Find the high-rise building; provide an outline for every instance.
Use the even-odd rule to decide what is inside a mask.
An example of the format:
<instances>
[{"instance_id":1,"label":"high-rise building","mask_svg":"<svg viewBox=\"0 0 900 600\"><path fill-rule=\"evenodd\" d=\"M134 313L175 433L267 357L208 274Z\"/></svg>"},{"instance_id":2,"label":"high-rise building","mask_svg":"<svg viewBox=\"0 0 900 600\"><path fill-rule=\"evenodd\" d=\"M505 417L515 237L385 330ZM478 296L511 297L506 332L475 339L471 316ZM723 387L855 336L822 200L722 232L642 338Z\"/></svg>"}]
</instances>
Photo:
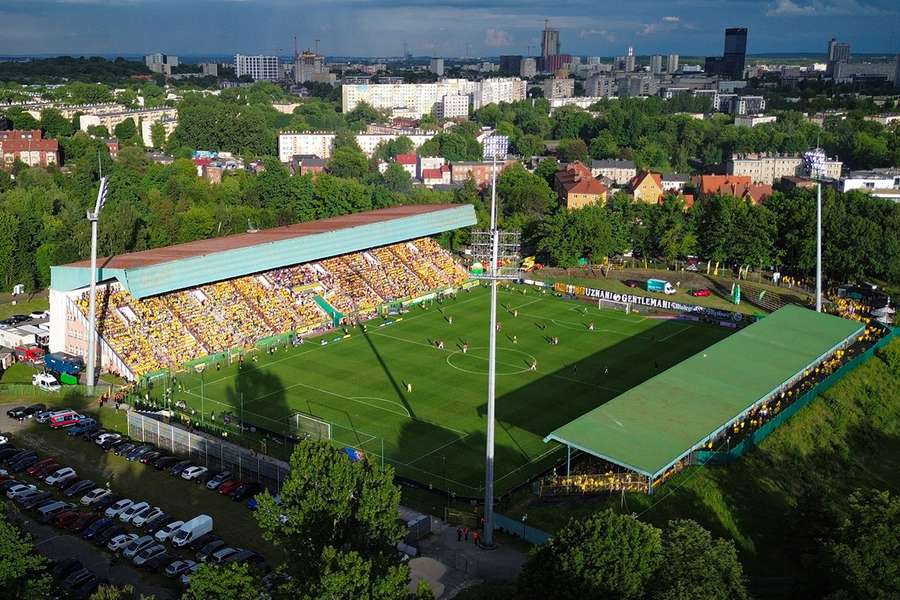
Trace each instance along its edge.
<instances>
[{"instance_id":1,"label":"high-rise building","mask_svg":"<svg viewBox=\"0 0 900 600\"><path fill-rule=\"evenodd\" d=\"M305 51L295 56L294 65L294 79L295 83L305 83L314 80L316 75L326 72L325 57L309 50Z\"/></svg>"},{"instance_id":2,"label":"high-rise building","mask_svg":"<svg viewBox=\"0 0 900 600\"><path fill-rule=\"evenodd\" d=\"M656 54L658 55L652 55L650 61L650 67L651 73L656 74L662 73L662 55Z\"/></svg>"},{"instance_id":3,"label":"high-rise building","mask_svg":"<svg viewBox=\"0 0 900 600\"><path fill-rule=\"evenodd\" d=\"M523 56L519 55L502 55L500 58L500 71L506 74L517 74L520 72Z\"/></svg>"},{"instance_id":4,"label":"high-rise building","mask_svg":"<svg viewBox=\"0 0 900 600\"><path fill-rule=\"evenodd\" d=\"M633 47L628 47L627 53L625 59L625 71L629 72L633 72L635 69L635 56Z\"/></svg>"},{"instance_id":5,"label":"high-rise building","mask_svg":"<svg viewBox=\"0 0 900 600\"><path fill-rule=\"evenodd\" d=\"M235 65L236 77L240 78L246 74L255 80L260 80L277 81L280 77L281 73L279 63L279 58L275 56L249 55L243 55L237 54L235 57Z\"/></svg>"},{"instance_id":6,"label":"high-rise building","mask_svg":"<svg viewBox=\"0 0 900 600\"><path fill-rule=\"evenodd\" d=\"M667 60L667 72L672 73L677 72L679 68L679 54L669 54Z\"/></svg>"},{"instance_id":7,"label":"high-rise building","mask_svg":"<svg viewBox=\"0 0 900 600\"><path fill-rule=\"evenodd\" d=\"M537 72L537 62L535 58L528 57L522 59L519 71L519 76L523 78L531 78L536 76Z\"/></svg>"},{"instance_id":8,"label":"high-rise building","mask_svg":"<svg viewBox=\"0 0 900 600\"><path fill-rule=\"evenodd\" d=\"M471 109L476 110L490 103L511 102L524 100L526 96L526 82L520 78L489 78L481 81L471 81L463 79L443 79L435 83L406 84L402 83L356 84L343 84L342 89L342 109L345 113L353 110L359 102L364 101L378 110L388 110L418 118L425 114L436 114L446 109L443 105L447 97L466 96L471 100ZM455 109L458 103L457 98L449 98Z\"/></svg>"},{"instance_id":9,"label":"high-rise building","mask_svg":"<svg viewBox=\"0 0 900 600\"><path fill-rule=\"evenodd\" d=\"M747 28L727 28L725 32L725 41L723 61L724 75L734 79L743 79L746 59L746 55L748 32Z\"/></svg>"},{"instance_id":10,"label":"high-rise building","mask_svg":"<svg viewBox=\"0 0 900 600\"><path fill-rule=\"evenodd\" d=\"M167 65L170 67L175 67L179 66L179 60L177 56L158 53L145 55L145 63L148 68L153 69L153 65L158 65L162 64Z\"/></svg>"},{"instance_id":11,"label":"high-rise building","mask_svg":"<svg viewBox=\"0 0 900 600\"><path fill-rule=\"evenodd\" d=\"M560 35L558 29L551 29L549 26L549 21L547 21L542 35L541 48L541 57L546 60L547 57L560 54Z\"/></svg>"},{"instance_id":12,"label":"high-rise building","mask_svg":"<svg viewBox=\"0 0 900 600\"><path fill-rule=\"evenodd\" d=\"M443 76L444 72L444 58L432 57L430 63L429 70L431 72L439 77Z\"/></svg>"},{"instance_id":13,"label":"high-rise building","mask_svg":"<svg viewBox=\"0 0 900 600\"><path fill-rule=\"evenodd\" d=\"M835 66L839 63L848 63L850 60L850 43L839 42L833 37L828 43L827 52L826 75L832 76L835 71Z\"/></svg>"}]
</instances>

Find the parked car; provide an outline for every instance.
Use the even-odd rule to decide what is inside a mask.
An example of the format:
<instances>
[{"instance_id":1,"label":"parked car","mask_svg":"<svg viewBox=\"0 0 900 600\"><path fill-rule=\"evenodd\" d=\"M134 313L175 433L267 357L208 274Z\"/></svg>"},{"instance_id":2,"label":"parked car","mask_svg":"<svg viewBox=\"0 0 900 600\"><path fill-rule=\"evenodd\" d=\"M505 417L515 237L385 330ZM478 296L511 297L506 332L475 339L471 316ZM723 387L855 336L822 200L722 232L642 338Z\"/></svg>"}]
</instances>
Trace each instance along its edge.
<instances>
[{"instance_id":1,"label":"parked car","mask_svg":"<svg viewBox=\"0 0 900 600\"><path fill-rule=\"evenodd\" d=\"M232 555L237 553L240 550L232 547L225 547L219 549L209 556L208 557L206 562L208 562L219 565L223 564L223 561Z\"/></svg>"},{"instance_id":2,"label":"parked car","mask_svg":"<svg viewBox=\"0 0 900 600\"><path fill-rule=\"evenodd\" d=\"M187 546L190 551L196 552L203 548L207 543L220 539L217 535L211 532L202 535L191 542Z\"/></svg>"},{"instance_id":3,"label":"parked car","mask_svg":"<svg viewBox=\"0 0 900 600\"><path fill-rule=\"evenodd\" d=\"M88 540L93 539L112 526L114 523L113 519L102 517L91 523L82 533L82 538Z\"/></svg>"},{"instance_id":4,"label":"parked car","mask_svg":"<svg viewBox=\"0 0 900 600\"><path fill-rule=\"evenodd\" d=\"M220 494L229 496L240 486L245 482L238 479L231 479L224 482L219 486L217 490Z\"/></svg>"},{"instance_id":5,"label":"parked car","mask_svg":"<svg viewBox=\"0 0 900 600\"><path fill-rule=\"evenodd\" d=\"M98 428L98 425L95 419L91 418L82 418L79 422L68 429L67 434L68 436L73 437L79 436L92 431Z\"/></svg>"},{"instance_id":6,"label":"parked car","mask_svg":"<svg viewBox=\"0 0 900 600\"><path fill-rule=\"evenodd\" d=\"M14 487L17 485L24 485L22 482L14 479L9 479L0 483L0 492L6 494L10 488Z\"/></svg>"},{"instance_id":7,"label":"parked car","mask_svg":"<svg viewBox=\"0 0 900 600\"><path fill-rule=\"evenodd\" d=\"M162 452L156 451L152 451L147 453L140 457L139 461L143 464L150 464L154 462L159 458L163 456Z\"/></svg>"},{"instance_id":8,"label":"parked car","mask_svg":"<svg viewBox=\"0 0 900 600\"><path fill-rule=\"evenodd\" d=\"M173 577L178 576L194 567L197 563L191 560L176 560L167 566L165 573L168 576Z\"/></svg>"},{"instance_id":9,"label":"parked car","mask_svg":"<svg viewBox=\"0 0 900 600\"><path fill-rule=\"evenodd\" d=\"M114 450L120 446L129 443L122 439L111 438L106 440L100 444L101 449L108 452Z\"/></svg>"},{"instance_id":10,"label":"parked car","mask_svg":"<svg viewBox=\"0 0 900 600\"><path fill-rule=\"evenodd\" d=\"M121 445L114 448L113 452L117 455L124 456L132 450L137 447L137 444L130 442Z\"/></svg>"},{"instance_id":11,"label":"parked car","mask_svg":"<svg viewBox=\"0 0 900 600\"><path fill-rule=\"evenodd\" d=\"M230 479L232 475L230 471L223 471L212 478L208 481L206 485L208 489L213 490L217 489L221 484Z\"/></svg>"},{"instance_id":12,"label":"parked car","mask_svg":"<svg viewBox=\"0 0 900 600\"><path fill-rule=\"evenodd\" d=\"M643 287L643 285L641 281L632 279L627 279L623 281L623 282L626 286L632 288L636 288Z\"/></svg>"},{"instance_id":13,"label":"parked car","mask_svg":"<svg viewBox=\"0 0 900 600\"><path fill-rule=\"evenodd\" d=\"M8 410L6 413L9 418L16 419L24 418L24 412L27 407L25 406L18 406Z\"/></svg>"},{"instance_id":14,"label":"parked car","mask_svg":"<svg viewBox=\"0 0 900 600\"><path fill-rule=\"evenodd\" d=\"M79 514L75 511L70 509L60 513L55 516L55 525L59 528L67 528L75 521L79 518Z\"/></svg>"},{"instance_id":15,"label":"parked car","mask_svg":"<svg viewBox=\"0 0 900 600\"><path fill-rule=\"evenodd\" d=\"M4 446L0 451L0 461L4 461L8 458L11 457L22 450L13 446Z\"/></svg>"},{"instance_id":16,"label":"parked car","mask_svg":"<svg viewBox=\"0 0 900 600\"><path fill-rule=\"evenodd\" d=\"M91 571L86 568L82 568L70 574L63 580L62 585L70 590L73 590L89 582L92 578L96 580L96 576Z\"/></svg>"},{"instance_id":17,"label":"parked car","mask_svg":"<svg viewBox=\"0 0 900 600\"><path fill-rule=\"evenodd\" d=\"M157 556L166 552L166 547L161 544L154 544L145 548L139 552L133 557L132 561L135 566L143 566L147 561L156 557Z\"/></svg>"},{"instance_id":18,"label":"parked car","mask_svg":"<svg viewBox=\"0 0 900 600\"><path fill-rule=\"evenodd\" d=\"M95 536L94 541L99 546L108 546L109 542L114 538L125 533L126 533L125 528L119 525L114 523Z\"/></svg>"},{"instance_id":19,"label":"parked car","mask_svg":"<svg viewBox=\"0 0 900 600\"><path fill-rule=\"evenodd\" d=\"M16 499L17 496L25 492L33 490L38 490L36 486L32 484L26 484L21 482L14 485L8 487L6 494L7 498L12 499Z\"/></svg>"},{"instance_id":20,"label":"parked car","mask_svg":"<svg viewBox=\"0 0 900 600\"><path fill-rule=\"evenodd\" d=\"M181 575L179 579L180 584L185 588L189 586L190 576L200 568L201 564L196 564L183 573Z\"/></svg>"},{"instance_id":21,"label":"parked car","mask_svg":"<svg viewBox=\"0 0 900 600\"><path fill-rule=\"evenodd\" d=\"M53 472L63 467L55 461L51 459L50 462L44 464L36 469L34 468L42 462L36 463L27 469L26 472L38 479L43 479Z\"/></svg>"},{"instance_id":22,"label":"parked car","mask_svg":"<svg viewBox=\"0 0 900 600\"><path fill-rule=\"evenodd\" d=\"M120 512L118 517L122 522L129 523L137 514L150 506L146 501L142 501L140 502L134 503Z\"/></svg>"},{"instance_id":23,"label":"parked car","mask_svg":"<svg viewBox=\"0 0 900 600\"><path fill-rule=\"evenodd\" d=\"M169 473L174 476L180 475L181 473L192 465L191 461L187 460L183 460L175 464L169 469Z\"/></svg>"},{"instance_id":24,"label":"parked car","mask_svg":"<svg viewBox=\"0 0 900 600\"><path fill-rule=\"evenodd\" d=\"M25 470L39 460L35 452L31 454L27 454L8 465L8 470L17 473Z\"/></svg>"},{"instance_id":25,"label":"parked car","mask_svg":"<svg viewBox=\"0 0 900 600\"><path fill-rule=\"evenodd\" d=\"M117 502L123 498L123 496L115 494L111 494L109 495L103 496L94 503L93 506L94 510L103 511Z\"/></svg>"},{"instance_id":26,"label":"parked car","mask_svg":"<svg viewBox=\"0 0 900 600\"><path fill-rule=\"evenodd\" d=\"M147 522L143 528L148 534L154 534L176 520L175 518L163 513L162 515Z\"/></svg>"},{"instance_id":27,"label":"parked car","mask_svg":"<svg viewBox=\"0 0 900 600\"><path fill-rule=\"evenodd\" d=\"M226 547L224 540L218 539L211 541L202 547L196 554L197 561L202 562L206 562L212 554L222 548Z\"/></svg>"},{"instance_id":28,"label":"parked car","mask_svg":"<svg viewBox=\"0 0 900 600\"><path fill-rule=\"evenodd\" d=\"M60 514L64 512L69 511L75 506L61 501L56 501L55 503L38 509L36 519L43 523L48 523L54 520Z\"/></svg>"},{"instance_id":29,"label":"parked car","mask_svg":"<svg viewBox=\"0 0 900 600\"><path fill-rule=\"evenodd\" d=\"M50 572L52 576L58 579L63 579L72 573L83 568L82 564L79 560L72 558L64 559L51 567Z\"/></svg>"},{"instance_id":30,"label":"parked car","mask_svg":"<svg viewBox=\"0 0 900 600\"><path fill-rule=\"evenodd\" d=\"M202 476L209 470L205 467L197 466L191 466L186 469L181 473L181 477L186 480L192 480Z\"/></svg>"},{"instance_id":31,"label":"parked car","mask_svg":"<svg viewBox=\"0 0 900 600\"><path fill-rule=\"evenodd\" d=\"M122 438L121 434L115 433L105 433L100 435L94 440L97 445L101 445L110 440L118 440Z\"/></svg>"},{"instance_id":32,"label":"parked car","mask_svg":"<svg viewBox=\"0 0 900 600\"><path fill-rule=\"evenodd\" d=\"M237 552L226 557L222 562L223 565L232 562L245 563L257 568L265 570L265 561L263 557L254 551L247 549L239 549Z\"/></svg>"},{"instance_id":33,"label":"parked car","mask_svg":"<svg viewBox=\"0 0 900 600\"><path fill-rule=\"evenodd\" d=\"M256 482L247 482L237 487L231 495L232 501L242 501L261 492L263 490L263 486Z\"/></svg>"},{"instance_id":34,"label":"parked car","mask_svg":"<svg viewBox=\"0 0 900 600\"><path fill-rule=\"evenodd\" d=\"M42 503L52 498L52 493L45 491L36 491L24 497L17 498L17 501L24 510L30 510L36 508Z\"/></svg>"},{"instance_id":35,"label":"parked car","mask_svg":"<svg viewBox=\"0 0 900 600\"><path fill-rule=\"evenodd\" d=\"M138 538L137 534L123 533L112 538L107 545L108 549L114 552L116 552L128 546Z\"/></svg>"},{"instance_id":36,"label":"parked car","mask_svg":"<svg viewBox=\"0 0 900 600\"><path fill-rule=\"evenodd\" d=\"M105 512L105 516L110 517L118 517L121 512L122 512L135 503L130 499L121 499L114 504L108 507Z\"/></svg>"},{"instance_id":37,"label":"parked car","mask_svg":"<svg viewBox=\"0 0 900 600\"><path fill-rule=\"evenodd\" d=\"M34 464L26 470L26 473L33 476L37 474L41 469L50 465L55 465L56 463L53 458L48 458L39 461Z\"/></svg>"},{"instance_id":38,"label":"parked car","mask_svg":"<svg viewBox=\"0 0 900 600\"><path fill-rule=\"evenodd\" d=\"M105 497L113 493L107 488L95 488L83 496L80 501L82 505L89 506L95 504Z\"/></svg>"},{"instance_id":39,"label":"parked car","mask_svg":"<svg viewBox=\"0 0 900 600\"><path fill-rule=\"evenodd\" d=\"M48 422L54 411L46 410L35 415L34 420L38 422L43 424Z\"/></svg>"},{"instance_id":40,"label":"parked car","mask_svg":"<svg viewBox=\"0 0 900 600\"><path fill-rule=\"evenodd\" d=\"M172 536L171 539L173 545L177 547L185 546L190 543L195 539L213 530L213 519L208 515L199 515L184 523Z\"/></svg>"},{"instance_id":41,"label":"parked car","mask_svg":"<svg viewBox=\"0 0 900 600\"><path fill-rule=\"evenodd\" d=\"M49 425L51 429L67 428L76 425L85 417L73 411L68 411L61 414L54 414L49 421Z\"/></svg>"},{"instance_id":42,"label":"parked car","mask_svg":"<svg viewBox=\"0 0 900 600\"><path fill-rule=\"evenodd\" d=\"M175 520L156 531L154 536L157 541L163 542L170 538L184 523L182 520Z\"/></svg>"},{"instance_id":43,"label":"parked car","mask_svg":"<svg viewBox=\"0 0 900 600\"><path fill-rule=\"evenodd\" d=\"M24 416L27 418L31 418L40 413L46 411L47 408L45 404L41 403L36 403L27 407L24 412Z\"/></svg>"},{"instance_id":44,"label":"parked car","mask_svg":"<svg viewBox=\"0 0 900 600\"><path fill-rule=\"evenodd\" d=\"M153 450L153 445L140 445L131 450L125 457L129 461L134 461L138 459L143 455Z\"/></svg>"},{"instance_id":45,"label":"parked car","mask_svg":"<svg viewBox=\"0 0 900 600\"><path fill-rule=\"evenodd\" d=\"M56 487L62 487L67 482L76 478L78 473L71 467L64 467L56 471L55 471L45 478L45 482L49 485Z\"/></svg>"},{"instance_id":46,"label":"parked car","mask_svg":"<svg viewBox=\"0 0 900 600\"><path fill-rule=\"evenodd\" d=\"M15 464L24 458L37 455L35 451L31 449L21 449L4 459L7 464L11 466Z\"/></svg>"},{"instance_id":47,"label":"parked car","mask_svg":"<svg viewBox=\"0 0 900 600\"><path fill-rule=\"evenodd\" d=\"M699 288L697 289L692 289L688 291L689 295L696 297L709 297L711 294L711 290L704 288Z\"/></svg>"},{"instance_id":48,"label":"parked car","mask_svg":"<svg viewBox=\"0 0 900 600\"><path fill-rule=\"evenodd\" d=\"M128 559L132 559L143 550L155 544L153 537L148 535L144 535L132 541L122 552L122 556Z\"/></svg>"},{"instance_id":49,"label":"parked car","mask_svg":"<svg viewBox=\"0 0 900 600\"><path fill-rule=\"evenodd\" d=\"M103 520L94 514L90 512L80 512L77 519L72 522L67 528L74 533L80 533L87 529L91 524L98 520Z\"/></svg>"},{"instance_id":50,"label":"parked car","mask_svg":"<svg viewBox=\"0 0 900 600\"><path fill-rule=\"evenodd\" d=\"M73 483L66 487L63 493L65 497L73 497L84 493L95 488L95 483L90 480L80 480L80 481Z\"/></svg>"},{"instance_id":51,"label":"parked car","mask_svg":"<svg viewBox=\"0 0 900 600\"><path fill-rule=\"evenodd\" d=\"M171 563L179 557L166 551L164 551L149 559L141 565L144 568L153 571L158 571Z\"/></svg>"},{"instance_id":52,"label":"parked car","mask_svg":"<svg viewBox=\"0 0 900 600\"><path fill-rule=\"evenodd\" d=\"M84 441L94 441L101 436L110 433L106 430L101 428L102 429L96 429L92 431L86 433L81 436Z\"/></svg>"},{"instance_id":53,"label":"parked car","mask_svg":"<svg viewBox=\"0 0 900 600\"><path fill-rule=\"evenodd\" d=\"M179 462L177 458L173 456L164 456L154 461L153 465L155 469L159 470L168 469L174 465Z\"/></svg>"},{"instance_id":54,"label":"parked car","mask_svg":"<svg viewBox=\"0 0 900 600\"><path fill-rule=\"evenodd\" d=\"M137 527L141 528L154 519L164 514L163 510L158 507L151 507L132 517L132 524Z\"/></svg>"}]
</instances>

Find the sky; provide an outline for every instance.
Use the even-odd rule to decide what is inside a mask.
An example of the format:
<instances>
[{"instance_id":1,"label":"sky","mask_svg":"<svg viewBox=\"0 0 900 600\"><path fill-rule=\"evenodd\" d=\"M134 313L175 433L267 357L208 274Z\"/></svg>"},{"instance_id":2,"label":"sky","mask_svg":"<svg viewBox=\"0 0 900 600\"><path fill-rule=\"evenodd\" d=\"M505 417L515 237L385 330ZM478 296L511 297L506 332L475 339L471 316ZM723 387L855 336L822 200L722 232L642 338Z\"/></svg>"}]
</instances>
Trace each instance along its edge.
<instances>
[{"instance_id":1,"label":"sky","mask_svg":"<svg viewBox=\"0 0 900 600\"><path fill-rule=\"evenodd\" d=\"M900 52L900 4L895 0L565 0L335 0L0 0L0 55L39 54L140 54L158 51L184 55L251 53L290 55L295 34L300 48L313 47L317 38L322 54L353 56L394 56L402 53L404 41L412 54L423 56L493 56L509 54L539 54L540 34L545 19L560 30L562 53L589 56L621 55L632 45L638 55L675 52L684 55L721 55L725 27L749 27L748 52L824 52L829 37L849 42L854 52Z\"/></svg>"}]
</instances>

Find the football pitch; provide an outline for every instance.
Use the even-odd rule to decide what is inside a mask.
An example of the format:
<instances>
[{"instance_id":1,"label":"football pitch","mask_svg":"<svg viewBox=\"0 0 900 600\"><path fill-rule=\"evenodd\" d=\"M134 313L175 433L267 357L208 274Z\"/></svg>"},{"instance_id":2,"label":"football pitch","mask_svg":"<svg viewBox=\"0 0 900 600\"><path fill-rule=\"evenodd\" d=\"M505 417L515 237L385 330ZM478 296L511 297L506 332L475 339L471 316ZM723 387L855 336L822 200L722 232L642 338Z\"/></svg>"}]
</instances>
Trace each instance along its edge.
<instances>
[{"instance_id":1,"label":"football pitch","mask_svg":"<svg viewBox=\"0 0 900 600\"><path fill-rule=\"evenodd\" d=\"M242 418L246 423L280 433L290 432L291 415L301 412L330 423L333 442L363 450L372 459L393 465L398 475L466 497L483 494L489 310L489 288L479 287L450 299L415 307L399 317L379 318L349 329L349 338L337 331L273 353L261 351L241 364L210 366L202 373L181 373L174 398L220 422L223 412ZM497 383L495 477L498 494L512 488L564 458L564 447L541 440L551 431L730 334L729 330L715 326L632 314L556 297L524 285L500 289L498 300Z\"/></svg>"}]
</instances>

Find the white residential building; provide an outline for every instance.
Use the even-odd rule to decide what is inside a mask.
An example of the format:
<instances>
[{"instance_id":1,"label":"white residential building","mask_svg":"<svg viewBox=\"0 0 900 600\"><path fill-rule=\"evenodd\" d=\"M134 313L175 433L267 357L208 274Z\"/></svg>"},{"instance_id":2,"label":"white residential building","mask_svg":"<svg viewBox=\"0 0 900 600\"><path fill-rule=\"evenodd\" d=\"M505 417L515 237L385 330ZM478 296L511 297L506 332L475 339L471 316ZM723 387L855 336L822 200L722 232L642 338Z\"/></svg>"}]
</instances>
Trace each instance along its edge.
<instances>
[{"instance_id":1,"label":"white residential building","mask_svg":"<svg viewBox=\"0 0 900 600\"><path fill-rule=\"evenodd\" d=\"M537 63L536 59L528 57L530 58L523 58L520 64L520 77L527 79L530 78L535 77L537 73Z\"/></svg>"},{"instance_id":2,"label":"white residential building","mask_svg":"<svg viewBox=\"0 0 900 600\"><path fill-rule=\"evenodd\" d=\"M551 99L560 98L568 98L574 96L574 79L570 78L550 78L541 83L541 87L545 98Z\"/></svg>"},{"instance_id":3,"label":"white residential building","mask_svg":"<svg viewBox=\"0 0 900 600\"><path fill-rule=\"evenodd\" d=\"M783 177L808 175L802 156L788 155L746 154L748 155L734 155L726 162L726 175L750 176L753 183L771 185ZM842 162L837 160L829 159L825 161L826 177L833 179L840 179L842 170Z\"/></svg>"},{"instance_id":4,"label":"white residential building","mask_svg":"<svg viewBox=\"0 0 900 600\"><path fill-rule=\"evenodd\" d=\"M177 56L158 53L145 55L145 65L153 71L154 65L168 65L170 68L179 66L179 60Z\"/></svg>"},{"instance_id":5,"label":"white residential building","mask_svg":"<svg viewBox=\"0 0 900 600\"><path fill-rule=\"evenodd\" d=\"M236 76L239 78L245 75L249 75L253 80L259 80L278 81L281 75L279 60L278 56L248 55L243 55L237 54L235 57L235 66Z\"/></svg>"},{"instance_id":6,"label":"white residential building","mask_svg":"<svg viewBox=\"0 0 900 600\"><path fill-rule=\"evenodd\" d=\"M733 123L737 126L751 127L751 128L761 124L769 123L773 123L777 121L777 117L774 115L747 115L743 116L736 116Z\"/></svg>"},{"instance_id":7,"label":"white residential building","mask_svg":"<svg viewBox=\"0 0 900 600\"><path fill-rule=\"evenodd\" d=\"M335 136L335 132L285 132L278 135L278 150L279 160L284 163L289 163L293 155L314 155L324 159L330 158L332 151ZM433 137L434 133L417 130L399 131L391 133L361 133L356 135L356 140L363 152L370 158L379 143L405 136L411 140L416 149Z\"/></svg>"},{"instance_id":8,"label":"white residential building","mask_svg":"<svg viewBox=\"0 0 900 600\"><path fill-rule=\"evenodd\" d=\"M840 180L838 189L843 192L854 190L864 191L874 196L900 200L900 168L885 168L866 171L852 171Z\"/></svg>"},{"instance_id":9,"label":"white residential building","mask_svg":"<svg viewBox=\"0 0 900 600\"><path fill-rule=\"evenodd\" d=\"M430 61L430 65L429 68L430 72L438 76L438 77L442 77L444 73L444 59L442 58L433 57Z\"/></svg>"},{"instance_id":10,"label":"white residential building","mask_svg":"<svg viewBox=\"0 0 900 600\"><path fill-rule=\"evenodd\" d=\"M464 95L471 97L470 107L476 110L486 104L504 102L512 102L525 99L526 82L519 78L495 78L481 81L471 81L464 79L445 79L435 83L412 84L404 83L374 84L366 83L342 85L342 109L345 113L353 110L359 102L366 102L377 109L399 111L419 117L424 114L439 114L444 97Z\"/></svg>"},{"instance_id":11,"label":"white residential building","mask_svg":"<svg viewBox=\"0 0 900 600\"><path fill-rule=\"evenodd\" d=\"M169 116L156 120L141 120L140 124L142 141L145 147L150 148L155 147L152 138L152 128L155 123L161 123L165 132L165 138L167 141L177 127L178 123L178 118Z\"/></svg>"},{"instance_id":12,"label":"white residential building","mask_svg":"<svg viewBox=\"0 0 900 600\"><path fill-rule=\"evenodd\" d=\"M462 118L468 118L470 102L470 96L461 94L451 94L443 97L438 116L445 119Z\"/></svg>"}]
</instances>

